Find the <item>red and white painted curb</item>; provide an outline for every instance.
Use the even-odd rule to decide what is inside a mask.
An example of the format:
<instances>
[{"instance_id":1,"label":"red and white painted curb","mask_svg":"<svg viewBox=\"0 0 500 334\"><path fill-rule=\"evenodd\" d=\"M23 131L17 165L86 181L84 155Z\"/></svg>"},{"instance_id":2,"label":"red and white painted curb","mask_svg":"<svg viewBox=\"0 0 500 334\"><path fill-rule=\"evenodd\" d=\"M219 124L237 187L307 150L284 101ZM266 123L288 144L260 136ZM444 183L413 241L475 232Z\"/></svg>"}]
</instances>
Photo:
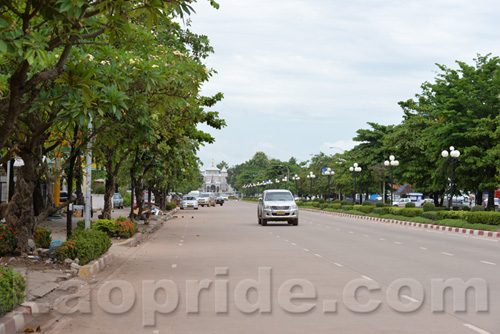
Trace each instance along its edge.
<instances>
[{"instance_id":1,"label":"red and white painted curb","mask_svg":"<svg viewBox=\"0 0 500 334\"><path fill-rule=\"evenodd\" d=\"M34 315L38 314L38 308L36 303L23 303L23 305L8 313L0 319L0 334L14 334L22 331L27 323L32 320Z\"/></svg>"},{"instance_id":2,"label":"red and white painted curb","mask_svg":"<svg viewBox=\"0 0 500 334\"><path fill-rule=\"evenodd\" d=\"M375 217L355 215L350 214L317 210L304 208L300 208L300 210L342 217L350 218L361 219L380 222L412 227L421 228L432 230L437 230L441 231L459 233L469 235L489 237L500 238L500 232L495 232L463 228L429 224L396 220Z\"/></svg>"}]
</instances>

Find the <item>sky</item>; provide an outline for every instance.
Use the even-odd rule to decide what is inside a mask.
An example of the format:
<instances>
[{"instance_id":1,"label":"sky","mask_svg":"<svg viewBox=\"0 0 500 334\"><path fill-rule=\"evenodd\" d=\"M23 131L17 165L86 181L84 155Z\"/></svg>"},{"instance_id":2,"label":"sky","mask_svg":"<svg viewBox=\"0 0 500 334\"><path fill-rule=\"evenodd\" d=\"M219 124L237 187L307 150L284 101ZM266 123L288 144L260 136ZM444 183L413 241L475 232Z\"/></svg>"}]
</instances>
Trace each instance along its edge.
<instances>
[{"instance_id":1,"label":"sky","mask_svg":"<svg viewBox=\"0 0 500 334\"><path fill-rule=\"evenodd\" d=\"M224 161L233 166L249 160L260 150L269 157L287 161L292 157L305 162L321 152L330 155L350 149L357 144L353 140L358 129L369 129L368 121L385 125L401 123L403 113L397 102L411 99L421 92L421 86L425 81L433 82L438 72L436 63L455 68L457 59L472 65L478 54L500 56L500 2L495 0L402 0L216 0L220 5L219 11L210 6L208 0L199 0L192 5L196 12L190 17L191 31L208 37L215 51L206 61L206 66L218 71L203 88L202 95L208 96L222 91L225 99L209 110L218 111L228 126L220 130L200 126L217 140L201 148L198 155L206 168L213 160L217 163Z\"/></svg>"}]
</instances>

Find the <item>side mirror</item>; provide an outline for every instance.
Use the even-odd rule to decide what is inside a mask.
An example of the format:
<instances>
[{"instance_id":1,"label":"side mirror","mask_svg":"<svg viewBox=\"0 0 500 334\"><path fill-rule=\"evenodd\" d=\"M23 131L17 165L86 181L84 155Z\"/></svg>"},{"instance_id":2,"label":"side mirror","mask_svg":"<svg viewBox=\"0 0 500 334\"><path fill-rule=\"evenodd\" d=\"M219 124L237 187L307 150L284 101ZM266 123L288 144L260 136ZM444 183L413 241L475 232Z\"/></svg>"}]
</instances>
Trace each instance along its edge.
<instances>
[{"instance_id":1,"label":"side mirror","mask_svg":"<svg viewBox=\"0 0 500 334\"><path fill-rule=\"evenodd\" d=\"M262 201L262 197L260 197L258 198L259 202Z\"/></svg>"}]
</instances>

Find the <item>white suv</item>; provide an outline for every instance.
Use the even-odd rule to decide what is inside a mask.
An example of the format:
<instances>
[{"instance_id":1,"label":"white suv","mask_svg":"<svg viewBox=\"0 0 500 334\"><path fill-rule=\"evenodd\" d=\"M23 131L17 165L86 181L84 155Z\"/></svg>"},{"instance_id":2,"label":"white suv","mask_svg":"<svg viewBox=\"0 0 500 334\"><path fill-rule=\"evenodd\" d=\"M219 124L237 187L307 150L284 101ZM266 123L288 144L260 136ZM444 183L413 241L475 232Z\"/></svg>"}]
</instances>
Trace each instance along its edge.
<instances>
[{"instance_id":1,"label":"white suv","mask_svg":"<svg viewBox=\"0 0 500 334\"><path fill-rule=\"evenodd\" d=\"M393 202L393 206L398 207L405 207L406 203L410 203L412 202L410 198L401 198L398 200ZM421 202L419 201L415 202L414 201L416 207L420 207L421 206Z\"/></svg>"},{"instance_id":2,"label":"white suv","mask_svg":"<svg viewBox=\"0 0 500 334\"><path fill-rule=\"evenodd\" d=\"M257 215L259 224L266 226L268 221L285 221L292 225L298 225L299 210L297 205L291 192L287 190L265 190L261 198L259 198Z\"/></svg>"}]
</instances>

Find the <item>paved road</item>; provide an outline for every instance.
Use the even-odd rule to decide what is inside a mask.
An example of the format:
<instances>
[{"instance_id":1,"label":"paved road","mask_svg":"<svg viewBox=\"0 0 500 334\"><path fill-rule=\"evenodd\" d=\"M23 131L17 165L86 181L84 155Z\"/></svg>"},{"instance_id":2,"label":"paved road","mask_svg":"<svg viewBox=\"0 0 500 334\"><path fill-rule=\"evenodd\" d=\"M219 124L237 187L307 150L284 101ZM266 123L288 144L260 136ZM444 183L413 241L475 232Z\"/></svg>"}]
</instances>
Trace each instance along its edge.
<instances>
[{"instance_id":1,"label":"paved road","mask_svg":"<svg viewBox=\"0 0 500 334\"><path fill-rule=\"evenodd\" d=\"M302 212L298 227L277 224L264 227L257 224L256 205L252 203L228 202L223 207L201 208L197 211L180 211L177 218L167 223L147 243L123 253L123 262L98 275L90 291L90 313L65 316L45 329L46 333L228 333L500 333L500 243L489 239L427 231L381 223ZM463 286L473 286L466 292L458 290ZM456 289L444 289L449 284ZM88 306L80 300L80 306Z\"/></svg>"}]
</instances>

